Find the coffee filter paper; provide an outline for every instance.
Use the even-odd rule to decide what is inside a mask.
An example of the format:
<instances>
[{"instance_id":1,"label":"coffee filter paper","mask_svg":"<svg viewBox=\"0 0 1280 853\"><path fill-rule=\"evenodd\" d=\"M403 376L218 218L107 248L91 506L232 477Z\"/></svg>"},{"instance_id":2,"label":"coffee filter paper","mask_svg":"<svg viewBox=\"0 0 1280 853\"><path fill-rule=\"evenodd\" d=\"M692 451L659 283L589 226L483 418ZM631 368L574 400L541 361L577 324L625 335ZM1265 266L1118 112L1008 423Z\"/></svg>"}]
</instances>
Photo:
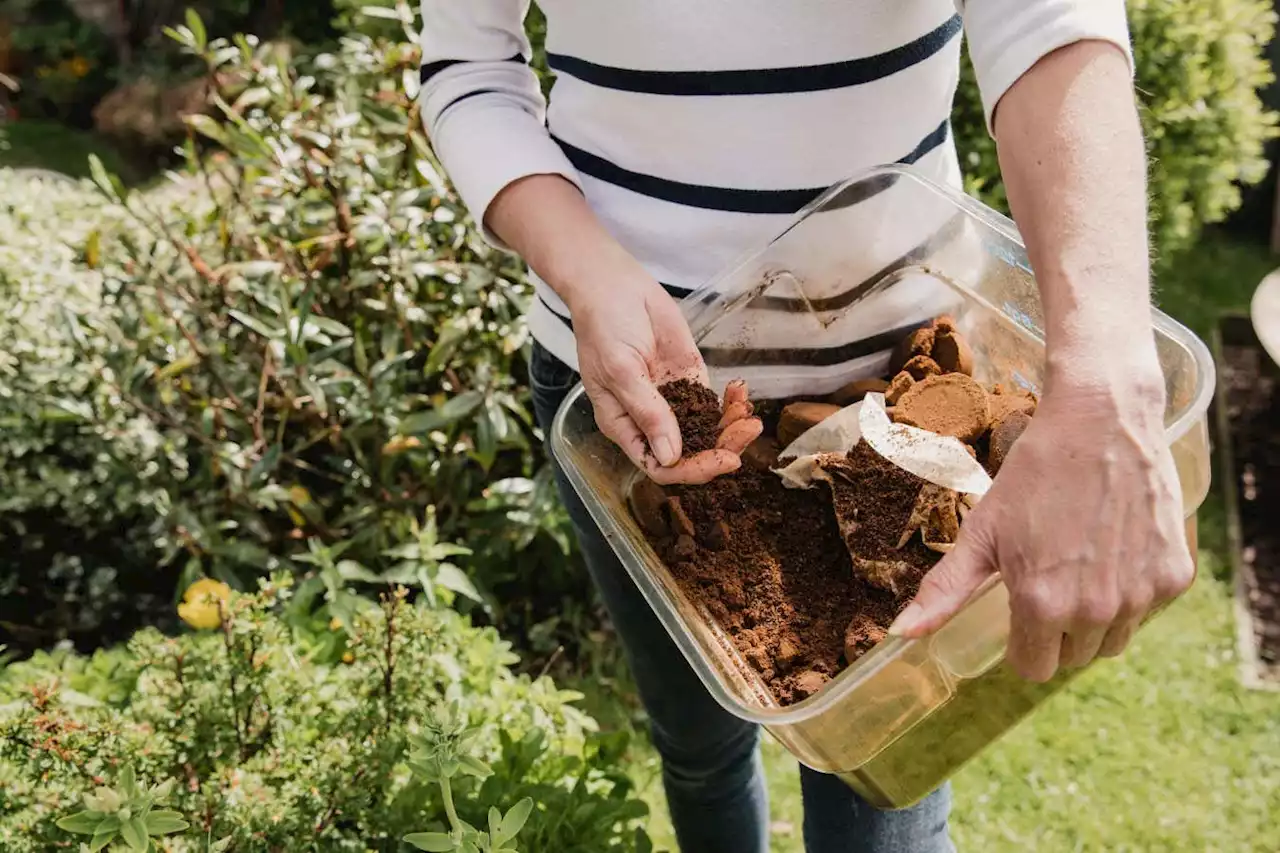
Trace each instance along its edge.
<instances>
[{"instance_id":1,"label":"coffee filter paper","mask_svg":"<svg viewBox=\"0 0 1280 853\"><path fill-rule=\"evenodd\" d=\"M788 487L809 488L815 478L821 479L817 457L829 453L845 454L863 438L874 451L900 467L936 485L980 497L990 488L991 478L960 440L891 421L886 411L882 394L870 393L860 402L847 406L807 431L778 455L780 459L795 458L777 473Z\"/></svg>"}]
</instances>

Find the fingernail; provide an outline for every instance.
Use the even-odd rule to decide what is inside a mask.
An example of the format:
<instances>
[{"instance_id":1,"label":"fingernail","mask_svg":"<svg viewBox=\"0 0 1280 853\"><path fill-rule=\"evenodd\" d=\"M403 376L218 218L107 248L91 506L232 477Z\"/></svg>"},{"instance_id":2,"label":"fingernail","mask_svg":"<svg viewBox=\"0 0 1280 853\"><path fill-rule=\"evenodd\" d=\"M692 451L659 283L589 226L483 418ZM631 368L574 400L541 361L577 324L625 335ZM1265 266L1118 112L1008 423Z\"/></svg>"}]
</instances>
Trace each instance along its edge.
<instances>
[{"instance_id":1,"label":"fingernail","mask_svg":"<svg viewBox=\"0 0 1280 853\"><path fill-rule=\"evenodd\" d=\"M888 634L895 636L903 636L919 623L923 610L919 604L912 602L899 615L889 627Z\"/></svg>"},{"instance_id":2,"label":"fingernail","mask_svg":"<svg viewBox=\"0 0 1280 853\"><path fill-rule=\"evenodd\" d=\"M665 467L671 466L678 460L678 456L675 451L672 441L666 436L657 438L653 445L654 452L660 464Z\"/></svg>"}]
</instances>

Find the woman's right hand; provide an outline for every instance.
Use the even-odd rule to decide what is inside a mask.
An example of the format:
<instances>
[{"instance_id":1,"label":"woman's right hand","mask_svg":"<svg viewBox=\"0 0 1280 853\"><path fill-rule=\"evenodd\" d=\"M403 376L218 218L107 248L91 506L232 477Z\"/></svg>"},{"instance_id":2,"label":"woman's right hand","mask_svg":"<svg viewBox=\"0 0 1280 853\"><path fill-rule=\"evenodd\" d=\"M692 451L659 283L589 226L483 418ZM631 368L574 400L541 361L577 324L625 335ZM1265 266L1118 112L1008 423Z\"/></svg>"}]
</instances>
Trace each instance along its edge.
<instances>
[{"instance_id":1,"label":"woman's right hand","mask_svg":"<svg viewBox=\"0 0 1280 853\"><path fill-rule=\"evenodd\" d=\"M678 305L644 269L604 228L571 182L551 173L523 177L502 189L489 208L485 223L520 254L568 305L572 314L582 379L601 430L658 483L703 483L740 467L740 453L763 431L761 421L751 417L744 384L736 383L726 390L724 430L716 448L683 460L680 431L673 412L657 390L660 384L684 377L708 385L707 370Z\"/></svg>"},{"instance_id":2,"label":"woman's right hand","mask_svg":"<svg viewBox=\"0 0 1280 853\"><path fill-rule=\"evenodd\" d=\"M680 430L671 408L658 391L659 385L681 378L708 385L707 370L678 305L652 278L638 268L586 292L570 304L577 341L580 373L601 430L656 482L701 484L741 467L740 453L763 431L761 420L752 417L744 383L733 382L725 392L723 431L716 448L683 459Z\"/></svg>"}]
</instances>

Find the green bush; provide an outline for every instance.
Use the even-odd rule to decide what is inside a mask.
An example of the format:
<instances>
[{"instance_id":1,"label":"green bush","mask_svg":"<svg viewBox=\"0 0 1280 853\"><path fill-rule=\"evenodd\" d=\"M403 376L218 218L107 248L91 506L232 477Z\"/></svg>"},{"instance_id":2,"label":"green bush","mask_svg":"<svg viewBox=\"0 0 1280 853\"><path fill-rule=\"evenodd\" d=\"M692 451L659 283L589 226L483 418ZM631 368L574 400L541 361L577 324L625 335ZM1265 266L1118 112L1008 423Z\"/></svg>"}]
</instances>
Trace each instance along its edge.
<instances>
[{"instance_id":1,"label":"green bush","mask_svg":"<svg viewBox=\"0 0 1280 853\"><path fill-rule=\"evenodd\" d=\"M0 619L6 639L28 646L48 645L71 634L95 636L105 623L125 619L138 608L156 609L169 603L174 583L152 572L169 499L164 485L184 463L150 421L129 410L99 377L105 365L84 356L68 333L67 317L79 314L91 328L104 311L101 274L85 258L97 252L97 233L114 215L92 188L72 181L29 177L0 169L0 301L5 307L0 316L0 399Z\"/></svg>"},{"instance_id":2,"label":"green bush","mask_svg":"<svg viewBox=\"0 0 1280 853\"><path fill-rule=\"evenodd\" d=\"M1274 78L1263 53L1274 33L1276 14L1267 0L1129 0L1127 5L1135 53L1137 85L1151 166L1150 179L1152 242L1158 260L1166 261L1193 244L1204 225L1221 221L1240 206L1240 185L1257 183L1266 175L1268 164L1262 147L1275 135L1276 115L1265 109L1257 92ZM971 70L966 61L952 124L969 188L997 207L1008 210L995 148L985 129L982 108Z\"/></svg>"},{"instance_id":3,"label":"green bush","mask_svg":"<svg viewBox=\"0 0 1280 853\"><path fill-rule=\"evenodd\" d=\"M312 571L327 579L327 605L340 613L352 607L348 584L407 583L448 604L458 599L510 625L496 592L514 582L522 592L509 600L541 602L544 616L562 607L556 590L580 592L582 580L570 567L569 538L529 412L523 362L529 341L522 315L530 292L520 263L486 246L441 175L411 102L419 51L410 43L349 37L338 52L302 57L246 39L207 43L197 18L179 36L209 65L210 77L238 82L219 96L221 118L191 117L192 129L222 152L206 159L191 140L187 174L176 177L175 204L132 195L101 171L98 184L132 220L131 230L101 237L102 270L113 311L84 323L83 353L129 409L182 455L167 486L171 553L187 561L182 584L206 574L239 586L280 566ZM518 630L539 614L510 613Z\"/></svg>"},{"instance_id":4,"label":"green bush","mask_svg":"<svg viewBox=\"0 0 1280 853\"><path fill-rule=\"evenodd\" d=\"M174 827L163 848L172 851L402 850L400 839L411 833L448 831L446 790L460 821L484 828L491 806L505 811L527 797L536 804L517 842L522 851L648 851L648 840L637 824L647 813L618 764L626 742L596 735L594 722L572 705L577 695L510 672L514 657L492 629L472 629L458 613L407 604L402 590L364 607L342 629L305 618L307 592L282 575L266 582L256 595L230 596L210 585L188 619L214 628L171 639L147 628L125 646L87 659L62 652L41 655L0 672L0 846L8 853L73 848L66 827L90 833L112 810L116 793L128 798L131 775L145 787L162 785L156 828Z\"/></svg>"}]
</instances>

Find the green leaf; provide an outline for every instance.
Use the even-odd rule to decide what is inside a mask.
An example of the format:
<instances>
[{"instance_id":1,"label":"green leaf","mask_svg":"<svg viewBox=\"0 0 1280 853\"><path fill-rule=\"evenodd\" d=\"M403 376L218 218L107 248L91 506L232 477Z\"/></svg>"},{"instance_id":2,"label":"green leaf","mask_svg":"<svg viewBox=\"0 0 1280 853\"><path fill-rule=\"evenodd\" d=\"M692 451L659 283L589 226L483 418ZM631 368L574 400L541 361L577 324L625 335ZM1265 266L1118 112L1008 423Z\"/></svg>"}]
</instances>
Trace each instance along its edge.
<instances>
[{"instance_id":1,"label":"green leaf","mask_svg":"<svg viewBox=\"0 0 1280 853\"><path fill-rule=\"evenodd\" d=\"M498 832L502 819L502 814L497 808L491 806L488 812L488 822L490 834L493 839L495 844L499 844L498 837Z\"/></svg>"},{"instance_id":2,"label":"green leaf","mask_svg":"<svg viewBox=\"0 0 1280 853\"><path fill-rule=\"evenodd\" d=\"M251 487L255 485L263 478L273 473L281 458L282 448L280 444L272 444L251 467L248 476L248 482Z\"/></svg>"},{"instance_id":3,"label":"green leaf","mask_svg":"<svg viewBox=\"0 0 1280 853\"><path fill-rule=\"evenodd\" d=\"M204 25L198 13L193 8L187 8L185 16L185 21L187 26L193 35L196 47L202 50L207 44L207 33Z\"/></svg>"},{"instance_id":4,"label":"green leaf","mask_svg":"<svg viewBox=\"0 0 1280 853\"><path fill-rule=\"evenodd\" d=\"M373 583L381 583L383 579L378 575L371 571L361 564L352 560L340 560L336 567L341 578L348 581L355 580Z\"/></svg>"},{"instance_id":5,"label":"green leaf","mask_svg":"<svg viewBox=\"0 0 1280 853\"><path fill-rule=\"evenodd\" d=\"M415 833L405 836L403 840L420 850L436 853L447 853L457 848L453 839L448 834L433 832L424 832L422 833Z\"/></svg>"},{"instance_id":6,"label":"green leaf","mask_svg":"<svg viewBox=\"0 0 1280 853\"><path fill-rule=\"evenodd\" d=\"M185 124L197 133L226 147L227 137L222 125L218 121L207 115L201 114L193 114L182 117Z\"/></svg>"},{"instance_id":7,"label":"green leaf","mask_svg":"<svg viewBox=\"0 0 1280 853\"><path fill-rule=\"evenodd\" d=\"M146 833L153 836L160 836L184 831L189 828L189 824L178 811L162 810L150 812L147 816L145 822Z\"/></svg>"},{"instance_id":8,"label":"green leaf","mask_svg":"<svg viewBox=\"0 0 1280 853\"><path fill-rule=\"evenodd\" d=\"M441 332L439 337L431 349L423 371L429 376L437 373L442 369L465 336L465 332L459 325L448 325Z\"/></svg>"},{"instance_id":9,"label":"green leaf","mask_svg":"<svg viewBox=\"0 0 1280 853\"><path fill-rule=\"evenodd\" d=\"M437 409L427 412L421 412L408 416L401 422L400 431L407 434L423 433L442 428L474 413L484 402L483 392L473 390L465 392L449 399Z\"/></svg>"},{"instance_id":10,"label":"green leaf","mask_svg":"<svg viewBox=\"0 0 1280 853\"><path fill-rule=\"evenodd\" d=\"M104 848L114 840L118 833L116 828L100 830L94 834L89 844L88 849L91 853L96 853Z\"/></svg>"},{"instance_id":11,"label":"green leaf","mask_svg":"<svg viewBox=\"0 0 1280 853\"><path fill-rule=\"evenodd\" d=\"M409 350L381 360L372 367L370 374L370 378L375 381L396 368L402 365L411 359L417 354L413 351Z\"/></svg>"},{"instance_id":12,"label":"green leaf","mask_svg":"<svg viewBox=\"0 0 1280 853\"><path fill-rule=\"evenodd\" d=\"M264 87L251 87L243 92L235 101L232 105L232 109L242 114L248 108L269 102L271 98L269 90Z\"/></svg>"},{"instance_id":13,"label":"green leaf","mask_svg":"<svg viewBox=\"0 0 1280 853\"><path fill-rule=\"evenodd\" d=\"M399 21L401 16L395 9L390 7L367 6L360 9L360 13L367 17ZM453 849L451 847L446 849Z\"/></svg>"},{"instance_id":14,"label":"green leaf","mask_svg":"<svg viewBox=\"0 0 1280 853\"><path fill-rule=\"evenodd\" d=\"M104 819L104 815L96 812L84 811L59 819L56 824L59 828L71 833L93 835Z\"/></svg>"},{"instance_id":15,"label":"green leaf","mask_svg":"<svg viewBox=\"0 0 1280 853\"><path fill-rule=\"evenodd\" d=\"M461 770L479 779L485 779L492 775L493 771L488 765L470 756L459 756L458 761Z\"/></svg>"},{"instance_id":16,"label":"green leaf","mask_svg":"<svg viewBox=\"0 0 1280 853\"><path fill-rule=\"evenodd\" d=\"M199 364L201 359L197 356L189 353L178 358L168 364L156 372L156 380L166 380L175 376Z\"/></svg>"},{"instance_id":17,"label":"green leaf","mask_svg":"<svg viewBox=\"0 0 1280 853\"><path fill-rule=\"evenodd\" d=\"M274 338L283 337L284 332L282 328L270 325L239 310L231 309L226 313L231 317L258 334L268 338Z\"/></svg>"},{"instance_id":18,"label":"green leaf","mask_svg":"<svg viewBox=\"0 0 1280 853\"><path fill-rule=\"evenodd\" d=\"M124 823L120 831L121 837L131 849L146 853L150 844L145 823L141 817L134 817Z\"/></svg>"},{"instance_id":19,"label":"green leaf","mask_svg":"<svg viewBox=\"0 0 1280 853\"><path fill-rule=\"evenodd\" d=\"M233 836L228 836L213 843L209 849L210 853L222 853L229 849L233 840Z\"/></svg>"},{"instance_id":20,"label":"green leaf","mask_svg":"<svg viewBox=\"0 0 1280 853\"><path fill-rule=\"evenodd\" d=\"M127 195L121 182L114 176L109 174L101 160L96 154L89 154L89 161L91 177L100 190L110 199L117 203L123 203Z\"/></svg>"},{"instance_id":21,"label":"green leaf","mask_svg":"<svg viewBox=\"0 0 1280 853\"><path fill-rule=\"evenodd\" d=\"M327 419L328 415L328 402L323 388L311 376L304 376L301 381L303 389L311 396L313 405L321 417Z\"/></svg>"},{"instance_id":22,"label":"green leaf","mask_svg":"<svg viewBox=\"0 0 1280 853\"><path fill-rule=\"evenodd\" d=\"M132 799L137 797L140 793L137 784L136 774L133 765L126 765L121 772L117 781L120 791L126 799Z\"/></svg>"},{"instance_id":23,"label":"green leaf","mask_svg":"<svg viewBox=\"0 0 1280 853\"><path fill-rule=\"evenodd\" d=\"M435 576L436 584L468 598L479 603L484 601L470 580L458 567L446 563L439 566Z\"/></svg>"},{"instance_id":24,"label":"green leaf","mask_svg":"<svg viewBox=\"0 0 1280 853\"><path fill-rule=\"evenodd\" d=\"M317 315L312 315L308 318L307 322L315 326L322 331L335 337L348 337L352 335L351 329L345 325L331 318Z\"/></svg>"},{"instance_id":25,"label":"green leaf","mask_svg":"<svg viewBox=\"0 0 1280 853\"><path fill-rule=\"evenodd\" d=\"M161 802L167 799L172 793L175 787L175 783L173 779L166 779L151 788L150 794L155 802Z\"/></svg>"},{"instance_id":26,"label":"green leaf","mask_svg":"<svg viewBox=\"0 0 1280 853\"><path fill-rule=\"evenodd\" d=\"M525 825L532 811L534 803L531 798L526 797L510 809L503 818L499 830L495 835L494 842L496 846L502 846L515 838Z\"/></svg>"}]
</instances>

